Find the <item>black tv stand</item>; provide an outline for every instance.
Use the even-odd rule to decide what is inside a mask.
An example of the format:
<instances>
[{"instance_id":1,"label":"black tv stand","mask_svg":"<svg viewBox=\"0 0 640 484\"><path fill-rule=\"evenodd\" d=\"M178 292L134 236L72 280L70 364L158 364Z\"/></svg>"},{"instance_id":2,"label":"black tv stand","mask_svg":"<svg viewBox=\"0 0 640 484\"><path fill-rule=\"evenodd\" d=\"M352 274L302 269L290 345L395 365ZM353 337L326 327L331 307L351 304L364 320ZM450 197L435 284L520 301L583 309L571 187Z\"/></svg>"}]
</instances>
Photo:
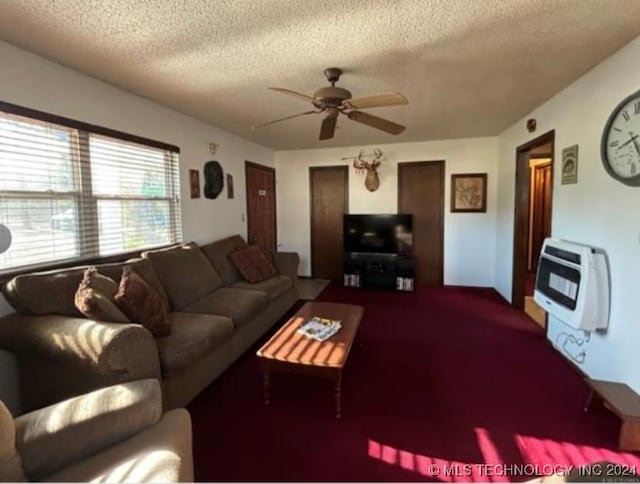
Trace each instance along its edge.
<instances>
[{"instance_id":1,"label":"black tv stand","mask_svg":"<svg viewBox=\"0 0 640 484\"><path fill-rule=\"evenodd\" d=\"M415 258L405 255L373 253L345 253L343 262L344 286L404 291L413 291L415 287Z\"/></svg>"}]
</instances>

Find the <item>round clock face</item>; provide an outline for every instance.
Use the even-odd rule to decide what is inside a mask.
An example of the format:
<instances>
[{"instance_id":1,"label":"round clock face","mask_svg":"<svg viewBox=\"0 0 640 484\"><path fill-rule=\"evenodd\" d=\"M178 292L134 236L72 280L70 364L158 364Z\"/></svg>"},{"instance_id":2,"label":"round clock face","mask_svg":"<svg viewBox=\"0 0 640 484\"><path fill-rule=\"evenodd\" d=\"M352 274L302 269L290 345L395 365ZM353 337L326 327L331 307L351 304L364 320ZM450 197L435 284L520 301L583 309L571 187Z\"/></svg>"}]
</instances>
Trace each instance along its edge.
<instances>
[{"instance_id":1,"label":"round clock face","mask_svg":"<svg viewBox=\"0 0 640 484\"><path fill-rule=\"evenodd\" d=\"M614 110L606 124L602 138L601 153L604 166L608 173L614 178L628 185L640 186L640 90L621 102Z\"/></svg>"}]
</instances>

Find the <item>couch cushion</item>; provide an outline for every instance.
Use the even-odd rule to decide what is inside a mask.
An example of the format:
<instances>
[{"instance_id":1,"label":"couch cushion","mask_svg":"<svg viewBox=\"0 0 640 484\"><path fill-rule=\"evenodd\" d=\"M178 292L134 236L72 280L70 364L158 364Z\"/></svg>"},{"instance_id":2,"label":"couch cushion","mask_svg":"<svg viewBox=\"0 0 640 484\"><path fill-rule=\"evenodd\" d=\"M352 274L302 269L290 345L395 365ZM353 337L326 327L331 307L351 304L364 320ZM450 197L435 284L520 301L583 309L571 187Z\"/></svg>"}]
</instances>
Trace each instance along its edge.
<instances>
[{"instance_id":1,"label":"couch cushion","mask_svg":"<svg viewBox=\"0 0 640 484\"><path fill-rule=\"evenodd\" d=\"M180 310L186 306L200 299L222 285L222 280L209 261L202 252L197 244L192 243L159 250L146 252L142 255L150 260L159 278L166 290L172 310Z\"/></svg>"},{"instance_id":2,"label":"couch cushion","mask_svg":"<svg viewBox=\"0 0 640 484\"><path fill-rule=\"evenodd\" d=\"M171 332L170 322L167 316L167 307L158 294L134 271L129 266L125 266L119 287L118 292L115 296L115 300L118 306L132 322L140 324L149 330L153 336L168 336Z\"/></svg>"},{"instance_id":3,"label":"couch cushion","mask_svg":"<svg viewBox=\"0 0 640 484\"><path fill-rule=\"evenodd\" d=\"M13 418L11 414L5 406L0 400L0 482L19 482L25 480L20 457L17 453L15 443L15 426Z\"/></svg>"},{"instance_id":4,"label":"couch cushion","mask_svg":"<svg viewBox=\"0 0 640 484\"><path fill-rule=\"evenodd\" d=\"M202 246L201 248L204 254L210 261L222 279L226 286L242 279L241 275L229 260L228 257L231 253L248 246L242 237L238 235L234 235Z\"/></svg>"},{"instance_id":5,"label":"couch cushion","mask_svg":"<svg viewBox=\"0 0 640 484\"><path fill-rule=\"evenodd\" d=\"M231 262L241 274L244 279L250 283L256 283L264 281L276 275L277 271L274 265L262 248L258 246L252 245L230 254L229 258Z\"/></svg>"},{"instance_id":6,"label":"couch cushion","mask_svg":"<svg viewBox=\"0 0 640 484\"><path fill-rule=\"evenodd\" d=\"M232 336L234 329L233 322L228 317L206 314L172 312L168 314L172 325L172 332L170 336L156 339L162 372L164 376L181 369L200 359L208 353L222 344Z\"/></svg>"},{"instance_id":7,"label":"couch cushion","mask_svg":"<svg viewBox=\"0 0 640 484\"><path fill-rule=\"evenodd\" d=\"M265 292L244 289L224 287L218 289L209 295L183 309L184 312L196 313L213 314L227 317L233 320L234 325L238 327L244 324L265 308L268 303L268 298Z\"/></svg>"},{"instance_id":8,"label":"couch cushion","mask_svg":"<svg viewBox=\"0 0 640 484\"><path fill-rule=\"evenodd\" d=\"M291 278L284 275L278 275L258 283L249 283L244 281L236 282L229 287L236 288L254 290L265 292L269 298L269 300L273 300L290 289L293 285Z\"/></svg>"},{"instance_id":9,"label":"couch cushion","mask_svg":"<svg viewBox=\"0 0 640 484\"><path fill-rule=\"evenodd\" d=\"M18 313L29 315L36 315L57 314L75 317L83 317L82 313L76 307L74 297L84 273L88 266L81 266L73 268L20 275L14 278L2 287L2 291L8 301ZM107 264L95 266L99 272L116 281L120 281L123 265L130 265L160 296L167 303L167 296L149 261L145 259L133 259L126 262Z\"/></svg>"},{"instance_id":10,"label":"couch cushion","mask_svg":"<svg viewBox=\"0 0 640 484\"><path fill-rule=\"evenodd\" d=\"M102 321L124 323L129 323L130 321L126 315L117 307L115 300L115 296L118 290L118 284L112 279L106 276L99 274L95 267L89 267L85 272L82 280L75 295L75 304L79 311L88 318L97 321Z\"/></svg>"}]
</instances>

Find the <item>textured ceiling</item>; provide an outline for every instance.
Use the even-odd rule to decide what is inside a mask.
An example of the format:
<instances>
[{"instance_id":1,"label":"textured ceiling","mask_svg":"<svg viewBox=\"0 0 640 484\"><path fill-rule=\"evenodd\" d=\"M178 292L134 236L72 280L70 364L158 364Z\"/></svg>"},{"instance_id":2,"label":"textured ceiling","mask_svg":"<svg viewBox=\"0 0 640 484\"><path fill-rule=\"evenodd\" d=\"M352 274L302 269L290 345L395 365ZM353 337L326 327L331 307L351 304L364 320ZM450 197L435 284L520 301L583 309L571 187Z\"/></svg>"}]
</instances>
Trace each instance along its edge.
<instances>
[{"instance_id":1,"label":"textured ceiling","mask_svg":"<svg viewBox=\"0 0 640 484\"><path fill-rule=\"evenodd\" d=\"M0 0L0 37L9 42L210 123L274 149L292 149L496 135L640 33L640 0L629 0L157 0ZM409 100L409 106L372 109L368 112L408 125L405 133L395 137L341 117L334 140L318 142L320 115L309 116L252 131L251 125L311 109L304 101L266 90L267 86L278 86L309 93L326 84L322 71L327 66L341 67L345 72L340 83L357 97L393 90L403 93Z\"/></svg>"}]
</instances>

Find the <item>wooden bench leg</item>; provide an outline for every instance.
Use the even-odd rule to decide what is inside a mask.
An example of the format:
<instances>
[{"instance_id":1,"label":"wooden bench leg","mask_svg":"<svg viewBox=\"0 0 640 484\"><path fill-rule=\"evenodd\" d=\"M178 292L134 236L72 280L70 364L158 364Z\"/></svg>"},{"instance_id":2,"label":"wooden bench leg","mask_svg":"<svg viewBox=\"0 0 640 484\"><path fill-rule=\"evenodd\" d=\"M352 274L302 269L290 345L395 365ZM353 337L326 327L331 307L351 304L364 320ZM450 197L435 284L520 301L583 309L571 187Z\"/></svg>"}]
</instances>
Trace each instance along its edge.
<instances>
[{"instance_id":1,"label":"wooden bench leg","mask_svg":"<svg viewBox=\"0 0 640 484\"><path fill-rule=\"evenodd\" d=\"M626 451L636 451L640 450L640 421L636 420L625 420L623 419L619 435L619 449Z\"/></svg>"}]
</instances>

